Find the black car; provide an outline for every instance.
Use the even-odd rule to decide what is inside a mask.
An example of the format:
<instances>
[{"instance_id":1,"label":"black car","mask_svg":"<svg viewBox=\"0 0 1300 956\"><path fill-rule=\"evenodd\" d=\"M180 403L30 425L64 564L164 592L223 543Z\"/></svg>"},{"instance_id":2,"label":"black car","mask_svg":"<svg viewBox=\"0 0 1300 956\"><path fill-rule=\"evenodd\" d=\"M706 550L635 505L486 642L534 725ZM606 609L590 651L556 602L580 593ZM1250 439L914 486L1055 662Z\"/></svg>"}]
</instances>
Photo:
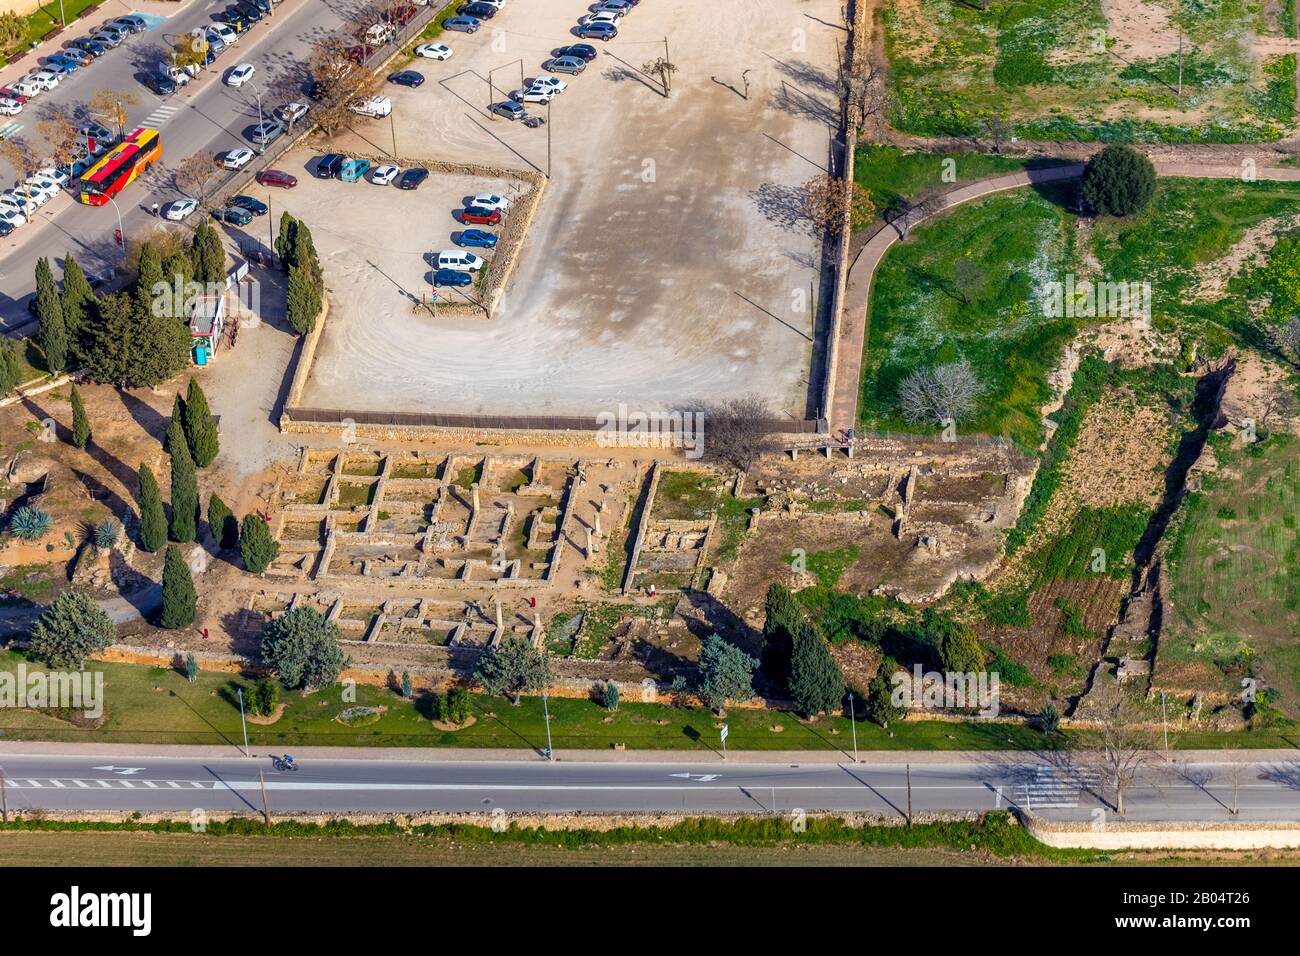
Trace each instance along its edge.
<instances>
[{"instance_id":1,"label":"black car","mask_svg":"<svg viewBox=\"0 0 1300 956\"><path fill-rule=\"evenodd\" d=\"M473 17L480 20L491 19L497 14L497 8L490 4L478 2L471 2L460 7L456 12L460 15Z\"/></svg>"},{"instance_id":2,"label":"black car","mask_svg":"<svg viewBox=\"0 0 1300 956\"><path fill-rule=\"evenodd\" d=\"M414 88L421 86L425 80L424 76L418 72L413 70L405 70L390 75L387 80L393 84Z\"/></svg>"},{"instance_id":3,"label":"black car","mask_svg":"<svg viewBox=\"0 0 1300 956\"><path fill-rule=\"evenodd\" d=\"M250 25L249 19L235 7L229 7L223 11L214 15L214 19L227 24L238 33L242 33L246 32Z\"/></svg>"},{"instance_id":4,"label":"black car","mask_svg":"<svg viewBox=\"0 0 1300 956\"><path fill-rule=\"evenodd\" d=\"M177 88L175 81L162 71L153 71L143 74L142 83L153 92L159 95L169 95L175 92Z\"/></svg>"},{"instance_id":5,"label":"black car","mask_svg":"<svg viewBox=\"0 0 1300 956\"><path fill-rule=\"evenodd\" d=\"M219 221L230 225L245 226L253 220L253 214L247 210L239 207L232 206L212 213L213 217Z\"/></svg>"},{"instance_id":6,"label":"black car","mask_svg":"<svg viewBox=\"0 0 1300 956\"><path fill-rule=\"evenodd\" d=\"M317 164L315 172L316 178L335 179L347 158L341 154L326 154Z\"/></svg>"},{"instance_id":7,"label":"black car","mask_svg":"<svg viewBox=\"0 0 1300 956\"><path fill-rule=\"evenodd\" d=\"M235 4L235 9L246 17L250 21L254 23L259 22L264 18L265 14L263 10L255 4L245 1Z\"/></svg>"},{"instance_id":8,"label":"black car","mask_svg":"<svg viewBox=\"0 0 1300 956\"><path fill-rule=\"evenodd\" d=\"M400 176L396 182L397 187L401 189L412 190L416 189L429 177L429 173L428 169L416 167L405 170Z\"/></svg>"},{"instance_id":9,"label":"black car","mask_svg":"<svg viewBox=\"0 0 1300 956\"><path fill-rule=\"evenodd\" d=\"M566 56L572 56L577 57L589 62L595 59L599 52L592 46L588 44L574 44L560 48L552 53L555 58Z\"/></svg>"},{"instance_id":10,"label":"black car","mask_svg":"<svg viewBox=\"0 0 1300 956\"><path fill-rule=\"evenodd\" d=\"M269 210L268 204L249 196L243 195L236 195L228 201L228 206L245 210L251 213L255 216L265 216Z\"/></svg>"}]
</instances>

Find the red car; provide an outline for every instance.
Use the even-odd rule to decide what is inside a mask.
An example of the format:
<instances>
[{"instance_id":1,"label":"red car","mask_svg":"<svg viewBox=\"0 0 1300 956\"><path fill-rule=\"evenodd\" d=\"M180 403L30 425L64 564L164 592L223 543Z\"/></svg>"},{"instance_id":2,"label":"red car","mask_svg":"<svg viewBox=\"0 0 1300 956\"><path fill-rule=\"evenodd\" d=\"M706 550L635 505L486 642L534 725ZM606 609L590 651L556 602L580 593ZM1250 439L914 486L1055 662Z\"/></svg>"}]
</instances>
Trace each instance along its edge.
<instances>
[{"instance_id":1,"label":"red car","mask_svg":"<svg viewBox=\"0 0 1300 956\"><path fill-rule=\"evenodd\" d=\"M348 48L345 52L347 58L358 64L362 63L375 53L375 47L363 43Z\"/></svg>"},{"instance_id":2,"label":"red car","mask_svg":"<svg viewBox=\"0 0 1300 956\"><path fill-rule=\"evenodd\" d=\"M25 105L28 101L28 97L21 95L8 86L0 87L0 97L11 99Z\"/></svg>"},{"instance_id":3,"label":"red car","mask_svg":"<svg viewBox=\"0 0 1300 956\"><path fill-rule=\"evenodd\" d=\"M502 218L500 210L492 210L476 207L466 207L461 214L462 222L468 223L494 225L499 224Z\"/></svg>"},{"instance_id":4,"label":"red car","mask_svg":"<svg viewBox=\"0 0 1300 956\"><path fill-rule=\"evenodd\" d=\"M256 181L263 186L272 186L284 188L291 188L297 185L297 178L286 172L274 169L265 169L257 174Z\"/></svg>"},{"instance_id":5,"label":"red car","mask_svg":"<svg viewBox=\"0 0 1300 956\"><path fill-rule=\"evenodd\" d=\"M384 14L384 19L388 22L393 23L399 26L403 26L413 18L417 13L416 7L409 4L405 4L400 6L395 7Z\"/></svg>"}]
</instances>

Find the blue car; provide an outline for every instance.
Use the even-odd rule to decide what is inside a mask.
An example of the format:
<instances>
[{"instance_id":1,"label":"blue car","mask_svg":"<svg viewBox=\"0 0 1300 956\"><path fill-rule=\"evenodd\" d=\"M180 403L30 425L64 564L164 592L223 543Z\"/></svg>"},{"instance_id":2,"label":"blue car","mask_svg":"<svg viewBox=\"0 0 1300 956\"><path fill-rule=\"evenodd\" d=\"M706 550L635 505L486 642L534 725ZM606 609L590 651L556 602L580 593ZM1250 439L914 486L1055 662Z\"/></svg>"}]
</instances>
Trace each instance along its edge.
<instances>
[{"instance_id":1,"label":"blue car","mask_svg":"<svg viewBox=\"0 0 1300 956\"><path fill-rule=\"evenodd\" d=\"M449 30L464 32L471 34L477 31L482 23L473 16L456 16L443 21L443 28Z\"/></svg>"},{"instance_id":2,"label":"blue car","mask_svg":"<svg viewBox=\"0 0 1300 956\"><path fill-rule=\"evenodd\" d=\"M470 273L449 269L439 269L434 273L433 281L435 286L444 286L461 287L470 285L473 281L473 277Z\"/></svg>"},{"instance_id":3,"label":"blue car","mask_svg":"<svg viewBox=\"0 0 1300 956\"><path fill-rule=\"evenodd\" d=\"M74 73L77 71L79 64L75 59L62 53L58 53L47 58L45 65L49 68L54 69L62 75Z\"/></svg>"},{"instance_id":4,"label":"blue car","mask_svg":"<svg viewBox=\"0 0 1300 956\"><path fill-rule=\"evenodd\" d=\"M469 229L462 231L457 244L466 247L494 248L499 238L494 234L478 229Z\"/></svg>"}]
</instances>

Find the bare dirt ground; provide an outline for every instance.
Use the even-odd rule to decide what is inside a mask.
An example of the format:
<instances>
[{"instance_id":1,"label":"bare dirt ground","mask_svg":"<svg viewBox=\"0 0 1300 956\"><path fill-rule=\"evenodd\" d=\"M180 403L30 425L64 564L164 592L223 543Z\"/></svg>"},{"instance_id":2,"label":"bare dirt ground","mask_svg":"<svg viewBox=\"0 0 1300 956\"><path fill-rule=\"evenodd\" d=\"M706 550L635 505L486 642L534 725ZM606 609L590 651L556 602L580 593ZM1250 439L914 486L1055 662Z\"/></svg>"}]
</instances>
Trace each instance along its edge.
<instances>
[{"instance_id":1,"label":"bare dirt ground","mask_svg":"<svg viewBox=\"0 0 1300 956\"><path fill-rule=\"evenodd\" d=\"M516 1L479 34L444 37L457 52L447 63L417 62L428 81L418 90L390 89L401 155L545 170L550 129L552 178L496 317L488 323L413 317L401 290L418 278L414 256L447 245L450 208L416 213L371 199L378 187L327 184L348 191L347 205L312 211L335 307L305 403L358 409L585 414L618 406L665 408L759 392L779 411L805 416L817 243L800 217L797 187L824 168L834 115L834 67L840 5L824 0L791 5L775 0L724 0L708 5L682 0L643 4L623 21L620 34L551 106L549 128L531 130L485 114L490 70L497 100L524 75L536 75L552 50L576 39L569 32L584 6ZM371 154L391 147L388 124L364 122L331 146ZM668 97L639 68L663 53L665 35L678 70Z\"/></svg>"}]
</instances>

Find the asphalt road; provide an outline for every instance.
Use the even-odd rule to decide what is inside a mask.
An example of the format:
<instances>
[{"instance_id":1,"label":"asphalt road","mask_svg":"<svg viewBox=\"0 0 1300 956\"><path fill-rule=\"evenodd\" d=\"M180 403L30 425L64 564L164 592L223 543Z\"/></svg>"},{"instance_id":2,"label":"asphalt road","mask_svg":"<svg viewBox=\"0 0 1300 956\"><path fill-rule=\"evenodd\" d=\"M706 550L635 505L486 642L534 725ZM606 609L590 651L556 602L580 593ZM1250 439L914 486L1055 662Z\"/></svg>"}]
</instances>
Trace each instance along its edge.
<instances>
[{"instance_id":1,"label":"asphalt road","mask_svg":"<svg viewBox=\"0 0 1300 956\"><path fill-rule=\"evenodd\" d=\"M224 152L237 146L251 146L243 133L259 121L255 89L262 92L262 108L268 115L281 101L269 91L283 73L300 78L313 43L323 35L337 31L348 11L362 8L364 0L287 0L224 52L204 74L168 98L155 95L136 79L137 73L158 67L175 38L212 21L212 15L227 7L229 0L192 0L162 23L131 37L90 66L65 79L58 88L34 98L14 121L23 125L17 133L39 155L44 142L37 124L52 106L63 106L82 112L95 92L105 89L131 90L140 102L129 109L128 129L145 124L162 130L163 159L150 180L133 183L117 197L126 237L134 236L150 226L152 202L165 203L178 197L167 185L166 169L193 152ZM36 260L45 255L58 264L70 250L88 271L105 272L120 262L122 254L112 236L119 223L113 206L87 207L65 193L40 210L36 219L0 241L0 328L11 329L31 321L25 305L33 291ZM222 75L234 65L251 62L258 70L252 82L234 90L222 84ZM102 20L128 11L105 5ZM5 174L12 182L13 172L5 164ZM82 35L69 30L69 41Z\"/></svg>"},{"instance_id":2,"label":"asphalt road","mask_svg":"<svg viewBox=\"0 0 1300 956\"><path fill-rule=\"evenodd\" d=\"M277 773L268 757L241 758L0 754L9 810L261 811L259 769L264 772L270 812L545 812L732 812L849 811L904 815L908 800L907 769L899 762L780 764L744 761L586 762L531 760L408 760L300 758L301 770ZM1107 808L1109 792L1098 785L1097 773L1019 753L991 753L981 758L936 762L934 755L911 767L912 811L983 811L1011 805L1027 807L1048 818L1088 820ZM1236 764L1193 762L1172 767L1152 764L1126 794L1126 819L1136 821L1300 821L1300 758Z\"/></svg>"}]
</instances>

